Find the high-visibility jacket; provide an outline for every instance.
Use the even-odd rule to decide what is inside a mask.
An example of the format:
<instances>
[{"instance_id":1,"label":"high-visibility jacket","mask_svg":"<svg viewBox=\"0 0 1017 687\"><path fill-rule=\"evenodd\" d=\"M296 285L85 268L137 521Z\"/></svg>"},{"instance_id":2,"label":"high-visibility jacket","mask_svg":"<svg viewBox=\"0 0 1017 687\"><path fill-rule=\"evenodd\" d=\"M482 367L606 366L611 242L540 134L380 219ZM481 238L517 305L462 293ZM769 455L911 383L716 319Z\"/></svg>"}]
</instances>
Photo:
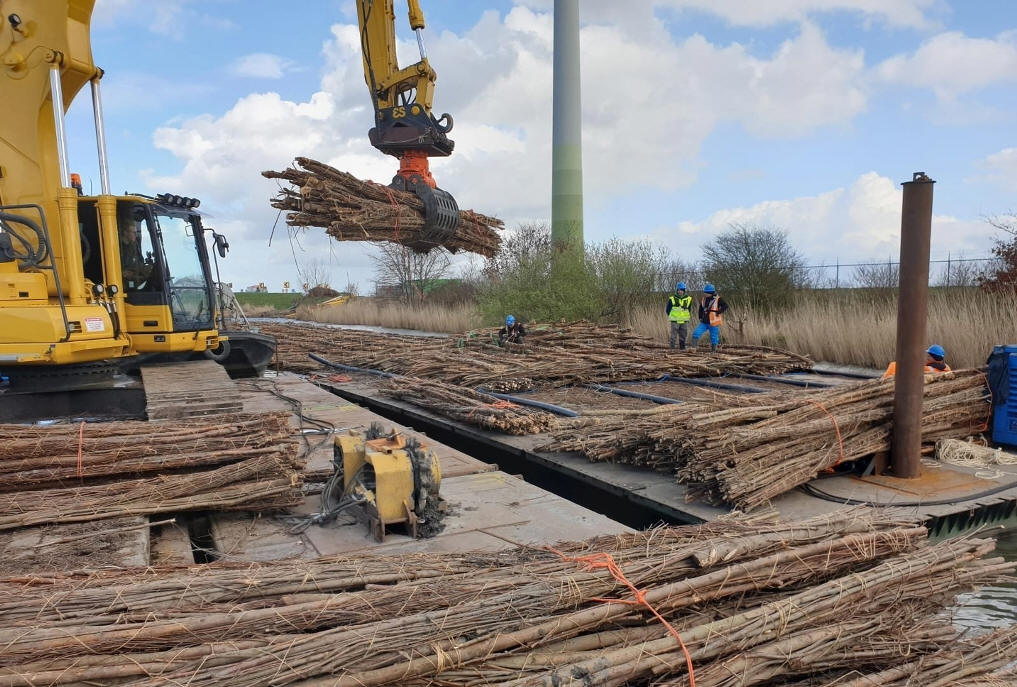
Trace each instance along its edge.
<instances>
[{"instance_id":1,"label":"high-visibility jacket","mask_svg":"<svg viewBox=\"0 0 1017 687\"><path fill-rule=\"evenodd\" d=\"M951 368L947 364L943 363L941 368L928 365L924 366L924 374L933 374L950 372ZM888 366L881 378L883 380L889 379L895 376L896 372L896 361L892 361Z\"/></svg>"},{"instance_id":2,"label":"high-visibility jacket","mask_svg":"<svg viewBox=\"0 0 1017 687\"><path fill-rule=\"evenodd\" d=\"M720 326L723 322L722 311L720 307L720 295L715 295L708 298L704 298L703 305L704 309L708 315L709 320L708 324L711 326Z\"/></svg>"},{"instance_id":3,"label":"high-visibility jacket","mask_svg":"<svg viewBox=\"0 0 1017 687\"><path fill-rule=\"evenodd\" d=\"M691 309L692 297L688 296L680 297L676 294L670 296L669 305L670 305L668 313L670 321L675 322L680 324L689 322L691 318Z\"/></svg>"}]
</instances>

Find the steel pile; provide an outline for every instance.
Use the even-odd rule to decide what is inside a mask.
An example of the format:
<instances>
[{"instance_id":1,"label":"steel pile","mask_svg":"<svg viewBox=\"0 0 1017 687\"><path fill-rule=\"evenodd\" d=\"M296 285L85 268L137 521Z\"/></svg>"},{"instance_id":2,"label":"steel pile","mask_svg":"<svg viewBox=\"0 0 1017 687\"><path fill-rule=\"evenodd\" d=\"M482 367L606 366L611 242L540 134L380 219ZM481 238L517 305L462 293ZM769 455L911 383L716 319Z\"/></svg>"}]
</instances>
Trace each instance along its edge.
<instances>
[{"instance_id":1,"label":"steel pile","mask_svg":"<svg viewBox=\"0 0 1017 687\"><path fill-rule=\"evenodd\" d=\"M558 425L555 416L547 412L524 406L464 387L411 377L401 377L387 383L381 387L382 392L391 397L406 401L444 416L488 429L514 435L533 434L547 431Z\"/></svg>"},{"instance_id":2,"label":"steel pile","mask_svg":"<svg viewBox=\"0 0 1017 687\"><path fill-rule=\"evenodd\" d=\"M0 531L41 524L84 522L136 515L211 509L268 510L301 504L299 464L286 413L268 413L173 421L84 423L42 426L0 425Z\"/></svg>"},{"instance_id":3,"label":"steel pile","mask_svg":"<svg viewBox=\"0 0 1017 687\"><path fill-rule=\"evenodd\" d=\"M654 379L666 374L688 377L704 377L735 373L772 374L812 367L808 358L785 351L765 347L725 345L715 354L704 351L672 352L664 345L618 326L578 322L569 324L532 326L523 345L498 346L496 329L486 329L448 337L401 336L295 323L261 325L261 330L278 338L277 358L282 369L297 372L319 371L321 367L307 357L310 352L342 364L509 394L534 388L618 381Z\"/></svg>"},{"instance_id":4,"label":"steel pile","mask_svg":"<svg viewBox=\"0 0 1017 687\"><path fill-rule=\"evenodd\" d=\"M186 685L201 687L428 685L687 685L692 667L698 687L837 683L879 675L875 684L935 684L952 670L973 682L994 674L1017 657L1017 628L967 639L938 614L960 592L1009 580L1017 564L989 557L995 542L973 538L930 543L925 529L896 514L855 509L785 525L768 518L721 521L697 527L663 528L541 549L528 547L490 554L412 554L201 566L1 579L0 687L44 687L56 685Z\"/></svg>"},{"instance_id":5,"label":"steel pile","mask_svg":"<svg viewBox=\"0 0 1017 687\"><path fill-rule=\"evenodd\" d=\"M425 230L424 204L414 193L398 190L360 179L322 163L305 157L297 157L293 167L282 171L265 171L261 173L265 178L286 180L296 188L282 188L270 202L272 206L287 213L286 220L290 227L323 227L331 237L339 241L385 241L422 249L440 246L452 252L466 251L492 257L500 245L500 237L496 231L504 226L501 220L476 213L470 210L460 211L460 221L452 237L435 241Z\"/></svg>"},{"instance_id":6,"label":"steel pile","mask_svg":"<svg viewBox=\"0 0 1017 687\"><path fill-rule=\"evenodd\" d=\"M758 398L729 396L713 405L699 403L664 406L651 413L589 417L563 421L543 450L579 452L591 460L627 463L675 473L678 481L688 486L690 496L749 510L765 505L775 497L815 478L822 470L889 450L893 404L893 381L874 380L821 391L798 391L768 397L764 405ZM964 370L946 374L925 376L922 428L923 445L931 452L938 439L968 437L985 430L990 408L985 376L979 370Z\"/></svg>"}]
</instances>

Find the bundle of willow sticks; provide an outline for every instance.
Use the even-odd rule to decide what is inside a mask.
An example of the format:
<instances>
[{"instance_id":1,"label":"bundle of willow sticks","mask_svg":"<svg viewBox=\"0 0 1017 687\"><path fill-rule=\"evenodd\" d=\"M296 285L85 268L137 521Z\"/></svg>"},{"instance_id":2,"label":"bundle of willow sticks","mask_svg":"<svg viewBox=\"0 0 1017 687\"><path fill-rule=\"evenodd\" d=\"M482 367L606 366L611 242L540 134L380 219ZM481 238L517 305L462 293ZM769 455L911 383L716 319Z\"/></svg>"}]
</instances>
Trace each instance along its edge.
<instances>
[{"instance_id":1,"label":"bundle of willow sticks","mask_svg":"<svg viewBox=\"0 0 1017 687\"><path fill-rule=\"evenodd\" d=\"M0 531L48 523L84 522L136 515L208 509L274 509L301 503L298 464L286 413L236 415L174 421L86 423L42 426L0 425Z\"/></svg>"},{"instance_id":2,"label":"bundle of willow sticks","mask_svg":"<svg viewBox=\"0 0 1017 687\"><path fill-rule=\"evenodd\" d=\"M1017 628L967 639L939 614L961 591L1008 580L1017 565L989 557L995 542L972 538L931 544L923 527L893 513L848 510L789 525L763 518L717 522L697 527L663 528L541 549L531 547L486 554L412 554L118 571L1 579L0 687L127 684L149 686L183 684L199 687L430 685L687 685L714 687L787 684L789 680L854 679L879 675L878 684L934 684L952 669L973 682L990 676L1017 657Z\"/></svg>"},{"instance_id":3,"label":"bundle of willow sticks","mask_svg":"<svg viewBox=\"0 0 1017 687\"><path fill-rule=\"evenodd\" d=\"M657 378L665 374L690 377L717 376L732 373L772 374L811 367L809 359L786 351L762 347L725 345L715 355L705 351L671 352L666 346L620 327L579 322L569 324L532 326L524 344L508 349L498 346L496 329L480 330L449 337L400 336L294 323L262 325L261 330L278 338L277 358L282 368L299 373L322 369L306 355L313 352L337 363L444 382L472 388L479 386L492 391L510 393L537 387Z\"/></svg>"},{"instance_id":4,"label":"bundle of willow sticks","mask_svg":"<svg viewBox=\"0 0 1017 687\"><path fill-rule=\"evenodd\" d=\"M459 223L451 237L434 237L425 228L424 204L414 193L392 189L369 181L363 181L351 175L309 158L297 157L294 167L281 171L263 171L265 178L286 180L296 188L281 188L271 202L272 206L287 213L287 225L294 227L321 227L337 241L386 241L425 251L440 246L452 252L467 251L491 258L500 246L500 237L496 231L504 226L501 220L476 213L470 210L461 211Z\"/></svg>"},{"instance_id":5,"label":"bundle of willow sticks","mask_svg":"<svg viewBox=\"0 0 1017 687\"><path fill-rule=\"evenodd\" d=\"M577 451L591 460L634 464L675 473L679 482L689 485L689 495L747 510L764 505L776 496L815 478L820 472L844 462L866 458L889 448L892 425L894 382L875 380L819 391L791 392L770 398L761 406L758 398L729 396L715 405L699 404L668 405L637 416L616 415L561 420L552 440L542 450ZM976 369L925 377L922 423L923 442L930 451L938 439L966 437L985 430L990 408L985 376Z\"/></svg>"},{"instance_id":6,"label":"bundle of willow sticks","mask_svg":"<svg viewBox=\"0 0 1017 687\"><path fill-rule=\"evenodd\" d=\"M382 385L381 391L391 397L400 399L450 418L492 430L514 435L533 434L547 431L557 425L556 417L551 413L520 405L463 387L411 377L401 377Z\"/></svg>"}]
</instances>

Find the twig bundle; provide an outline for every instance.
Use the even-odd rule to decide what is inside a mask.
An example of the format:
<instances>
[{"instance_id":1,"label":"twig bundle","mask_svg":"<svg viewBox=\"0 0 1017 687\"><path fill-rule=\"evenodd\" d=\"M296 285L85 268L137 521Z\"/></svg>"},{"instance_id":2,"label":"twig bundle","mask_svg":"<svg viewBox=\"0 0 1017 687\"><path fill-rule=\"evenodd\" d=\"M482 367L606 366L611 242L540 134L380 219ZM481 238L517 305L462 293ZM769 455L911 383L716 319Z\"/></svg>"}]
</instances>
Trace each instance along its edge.
<instances>
[{"instance_id":1,"label":"twig bundle","mask_svg":"<svg viewBox=\"0 0 1017 687\"><path fill-rule=\"evenodd\" d=\"M875 380L821 391L785 393L767 405L750 405L759 399L742 399L740 408L700 404L671 405L649 416L620 415L564 421L544 450L577 451L591 460L627 463L675 473L678 481L689 485L691 495L733 505L744 510L760 507L776 496L815 478L820 472L839 463L861 459L889 449L893 408L894 382ZM975 369L925 377L922 424L922 439L930 449L938 439L968 436L983 430L990 409L984 375Z\"/></svg>"},{"instance_id":2,"label":"twig bundle","mask_svg":"<svg viewBox=\"0 0 1017 687\"><path fill-rule=\"evenodd\" d=\"M892 514L851 509L790 525L758 518L603 537L550 550L519 549L495 554L414 554L231 565L0 580L0 606L6 621L0 632L0 687L187 684L196 687L431 685L686 685L688 676L685 646L699 686L772 685L830 675L885 676L888 684L929 684L953 668L975 682L1015 659L1017 630L1011 629L970 641L934 615L960 591L1006 580L1017 565L986 557L995 543L977 538L929 544L924 529ZM642 602L633 603L632 587L679 633L682 645Z\"/></svg>"},{"instance_id":3,"label":"twig bundle","mask_svg":"<svg viewBox=\"0 0 1017 687\"><path fill-rule=\"evenodd\" d=\"M94 423L32 427L0 425L0 492L0 531L47 523L84 522L129 516L203 509L256 510L281 508L302 503L296 451L285 412L256 415L221 416L211 420Z\"/></svg>"},{"instance_id":4,"label":"twig bundle","mask_svg":"<svg viewBox=\"0 0 1017 687\"><path fill-rule=\"evenodd\" d=\"M433 411L444 416L488 429L514 435L533 434L547 431L557 424L555 416L548 412L520 405L463 387L411 377L401 377L384 385L381 390L387 395Z\"/></svg>"},{"instance_id":5,"label":"twig bundle","mask_svg":"<svg viewBox=\"0 0 1017 687\"><path fill-rule=\"evenodd\" d=\"M138 476L145 473L218 465L277 452L279 444L288 441L290 433L287 413L218 416L213 420L90 423L41 426L0 425L0 492L81 483L81 479L93 480L110 476Z\"/></svg>"},{"instance_id":6,"label":"twig bundle","mask_svg":"<svg viewBox=\"0 0 1017 687\"><path fill-rule=\"evenodd\" d=\"M532 326L523 346L499 347L494 328L448 337L399 336L300 324L264 324L262 330L275 336L279 342L277 357L282 368L296 372L310 372L321 368L306 355L313 352L339 363L475 388L479 386L492 391L508 393L539 387L617 381L653 379L665 374L689 377L717 376L735 372L770 374L811 367L809 359L786 351L762 347L725 345L716 354L694 351L677 352L622 327L578 322L569 324Z\"/></svg>"},{"instance_id":7,"label":"twig bundle","mask_svg":"<svg viewBox=\"0 0 1017 687\"><path fill-rule=\"evenodd\" d=\"M501 220L476 213L471 210L461 211L459 224L450 238L430 236L425 229L424 204L414 193L392 189L369 181L363 181L351 175L309 158L297 157L295 166L283 171L265 171L261 174L267 178L285 180L297 188L282 188L271 202L272 206L287 213L287 225L295 227L322 227L337 241L385 241L405 245L420 250L441 246L452 252L467 251L491 258L500 246L500 237L495 230L505 226Z\"/></svg>"}]
</instances>

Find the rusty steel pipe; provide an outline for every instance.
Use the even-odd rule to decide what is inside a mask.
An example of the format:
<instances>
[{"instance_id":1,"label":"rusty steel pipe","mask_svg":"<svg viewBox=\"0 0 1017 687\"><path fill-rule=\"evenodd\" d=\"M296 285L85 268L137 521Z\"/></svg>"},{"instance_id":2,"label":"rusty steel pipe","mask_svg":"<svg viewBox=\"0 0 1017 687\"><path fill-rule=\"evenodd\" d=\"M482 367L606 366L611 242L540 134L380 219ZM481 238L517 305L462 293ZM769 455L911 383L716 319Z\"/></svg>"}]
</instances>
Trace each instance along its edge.
<instances>
[{"instance_id":1,"label":"rusty steel pipe","mask_svg":"<svg viewBox=\"0 0 1017 687\"><path fill-rule=\"evenodd\" d=\"M896 368L890 462L893 476L909 479L920 477L921 424L924 377L932 209L934 181L922 172L915 172L912 181L903 183L903 188L896 353Z\"/></svg>"}]
</instances>

